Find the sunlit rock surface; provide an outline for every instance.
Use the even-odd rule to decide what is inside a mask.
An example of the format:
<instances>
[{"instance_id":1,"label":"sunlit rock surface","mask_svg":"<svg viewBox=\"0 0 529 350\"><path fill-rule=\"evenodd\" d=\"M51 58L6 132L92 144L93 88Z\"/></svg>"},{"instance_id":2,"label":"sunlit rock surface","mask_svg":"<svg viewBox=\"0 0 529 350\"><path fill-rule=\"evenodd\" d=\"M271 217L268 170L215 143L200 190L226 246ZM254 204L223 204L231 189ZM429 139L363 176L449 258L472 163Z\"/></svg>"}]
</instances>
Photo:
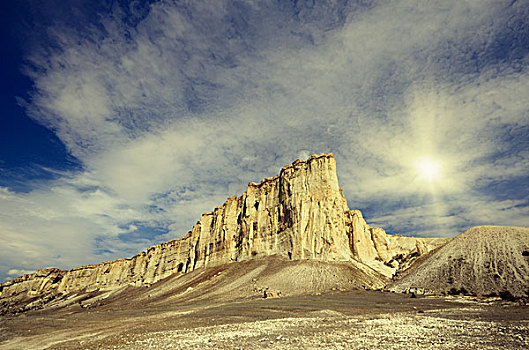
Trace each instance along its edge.
<instances>
[{"instance_id":1,"label":"sunlit rock surface","mask_svg":"<svg viewBox=\"0 0 529 350\"><path fill-rule=\"evenodd\" d=\"M307 161L297 161L282 168L279 174L256 183L250 183L246 192L240 197L229 197L224 204L203 215L189 233L181 238L157 245L133 257L81 267L68 271L53 269L44 269L7 282L0 286L0 301L26 297L80 291L108 290L126 285L139 286L149 285L175 273L186 273L199 268L217 266L235 261L241 261L273 255L279 255L291 260L305 259L325 261L352 261L374 277L374 270L387 278L392 277L395 272L409 266L416 258L445 243L445 239L427 239L387 235L382 228L372 228L366 223L359 210L350 210L339 186L336 171L336 163L332 154L312 155Z\"/></svg>"}]
</instances>

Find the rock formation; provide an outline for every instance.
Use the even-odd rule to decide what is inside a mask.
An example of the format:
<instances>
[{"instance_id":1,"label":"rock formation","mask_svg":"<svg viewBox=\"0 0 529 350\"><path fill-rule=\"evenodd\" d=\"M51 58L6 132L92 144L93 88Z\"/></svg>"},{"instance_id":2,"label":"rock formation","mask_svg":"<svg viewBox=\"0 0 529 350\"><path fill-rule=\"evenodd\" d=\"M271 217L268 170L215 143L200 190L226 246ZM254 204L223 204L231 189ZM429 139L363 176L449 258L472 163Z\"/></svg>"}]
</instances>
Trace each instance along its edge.
<instances>
[{"instance_id":1,"label":"rock formation","mask_svg":"<svg viewBox=\"0 0 529 350\"><path fill-rule=\"evenodd\" d=\"M463 294L483 296L499 295L508 299L514 297L529 297L529 228L506 227L496 226L482 226L469 229L460 235L434 253L423 262L410 270L407 274L393 284L390 288L395 291L402 292L415 292L431 294Z\"/></svg>"},{"instance_id":2,"label":"rock formation","mask_svg":"<svg viewBox=\"0 0 529 350\"><path fill-rule=\"evenodd\" d=\"M447 243L451 239L443 238L423 238L409 237L397 235L389 235L381 228L370 228L363 218L362 213L358 210L350 210L348 213L351 224L351 228L350 233L352 237L351 248L355 258L382 274L388 278L394 276L396 272L404 270L411 266L419 257Z\"/></svg>"},{"instance_id":3,"label":"rock formation","mask_svg":"<svg viewBox=\"0 0 529 350\"><path fill-rule=\"evenodd\" d=\"M196 269L278 254L289 260L306 259L325 261L359 261L365 270L375 270L387 277L391 277L398 269L422 255L443 244L446 240L417 238L387 235L382 229L369 227L358 210L349 210L346 200L338 183L335 160L332 154L312 155L307 161L297 161L282 168L279 175L265 179L258 183L250 183L246 192L240 197L229 197L224 204L203 215L190 232L184 237L154 246L133 257L81 267L68 271L53 269L43 269L7 282L0 286L0 302L25 297L61 294L78 291L108 290L126 285L139 286L149 285L175 273L186 273Z\"/></svg>"}]
</instances>

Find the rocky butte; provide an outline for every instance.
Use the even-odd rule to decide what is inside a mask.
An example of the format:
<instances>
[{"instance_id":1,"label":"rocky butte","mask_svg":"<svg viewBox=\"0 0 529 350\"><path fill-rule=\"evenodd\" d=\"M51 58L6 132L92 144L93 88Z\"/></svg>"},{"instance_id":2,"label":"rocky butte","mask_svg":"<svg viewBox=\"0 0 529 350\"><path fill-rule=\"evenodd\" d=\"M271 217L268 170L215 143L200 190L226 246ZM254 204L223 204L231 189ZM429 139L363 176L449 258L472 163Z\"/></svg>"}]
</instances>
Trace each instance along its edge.
<instances>
[{"instance_id":1,"label":"rocky butte","mask_svg":"<svg viewBox=\"0 0 529 350\"><path fill-rule=\"evenodd\" d=\"M115 290L127 286L141 287L151 285L167 277L231 263L271 257L280 257L287 261L345 262L353 265L369 279L390 282L418 261L423 260L433 251L446 244L450 239L407 237L387 234L383 229L369 227L359 210L350 210L338 182L336 171L336 161L332 154L312 155L307 161L298 160L282 168L279 174L265 179L258 183L249 183L248 188L240 197L229 197L224 204L203 215L189 233L181 238L153 246L131 258L116 260L77 268L67 271L51 268L38 270L34 273L19 277L0 285L0 302L3 308L39 299L42 304L57 297L74 293ZM406 286L407 291L414 286Z\"/></svg>"}]
</instances>

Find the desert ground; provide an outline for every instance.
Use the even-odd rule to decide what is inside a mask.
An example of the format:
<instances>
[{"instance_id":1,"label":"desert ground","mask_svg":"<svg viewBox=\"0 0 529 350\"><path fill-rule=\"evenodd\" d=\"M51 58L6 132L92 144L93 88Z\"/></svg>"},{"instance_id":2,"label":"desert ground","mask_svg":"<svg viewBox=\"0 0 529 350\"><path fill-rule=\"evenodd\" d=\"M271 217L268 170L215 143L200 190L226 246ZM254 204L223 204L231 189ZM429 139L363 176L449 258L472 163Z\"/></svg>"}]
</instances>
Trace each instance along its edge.
<instances>
[{"instance_id":1,"label":"desert ground","mask_svg":"<svg viewBox=\"0 0 529 350\"><path fill-rule=\"evenodd\" d=\"M0 316L0 349L190 349L429 349L527 349L529 345L529 306L495 299L458 296L412 298L408 295L385 292L356 290L351 291L337 291L316 295L292 296L273 298L254 297L234 300L204 300L192 303L174 301L138 304L131 294L129 303L125 291L119 301L86 308L77 303L64 308L52 310L42 309L15 315Z\"/></svg>"}]
</instances>

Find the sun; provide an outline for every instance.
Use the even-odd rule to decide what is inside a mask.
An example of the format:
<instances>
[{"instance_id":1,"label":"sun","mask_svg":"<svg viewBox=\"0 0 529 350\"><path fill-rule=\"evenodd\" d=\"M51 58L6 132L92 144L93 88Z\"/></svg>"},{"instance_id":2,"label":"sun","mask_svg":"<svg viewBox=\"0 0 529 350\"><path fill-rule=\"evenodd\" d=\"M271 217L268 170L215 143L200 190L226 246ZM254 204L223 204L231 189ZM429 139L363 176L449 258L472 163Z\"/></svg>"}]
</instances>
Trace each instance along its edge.
<instances>
[{"instance_id":1,"label":"sun","mask_svg":"<svg viewBox=\"0 0 529 350\"><path fill-rule=\"evenodd\" d=\"M422 181L432 183L440 180L441 176L442 164L440 161L428 156L424 156L419 158L415 160L414 165L418 178Z\"/></svg>"}]
</instances>

